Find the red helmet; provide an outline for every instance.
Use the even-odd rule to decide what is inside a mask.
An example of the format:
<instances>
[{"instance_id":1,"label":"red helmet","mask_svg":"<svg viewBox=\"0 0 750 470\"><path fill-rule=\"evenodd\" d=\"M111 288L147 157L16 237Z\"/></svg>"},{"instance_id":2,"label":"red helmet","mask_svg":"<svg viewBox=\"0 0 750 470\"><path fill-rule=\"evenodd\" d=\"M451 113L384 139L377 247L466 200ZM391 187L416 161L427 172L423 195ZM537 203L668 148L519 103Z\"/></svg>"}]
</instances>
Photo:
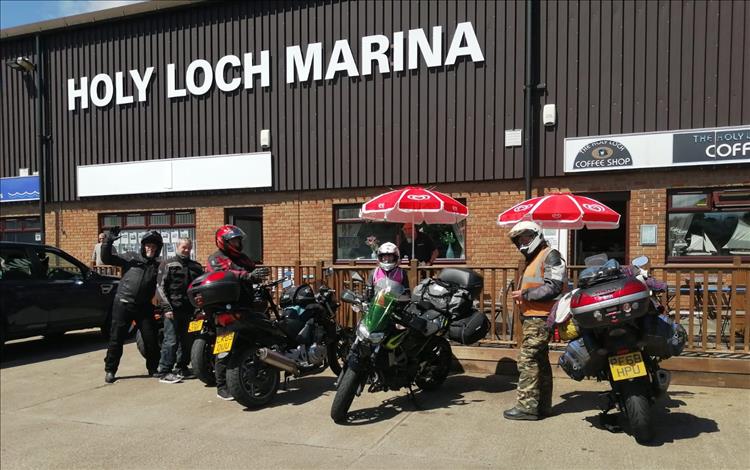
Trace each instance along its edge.
<instances>
[{"instance_id":1,"label":"red helmet","mask_svg":"<svg viewBox=\"0 0 750 470\"><path fill-rule=\"evenodd\" d=\"M240 255L242 250L242 243L246 235L239 227L232 225L224 225L217 230L215 240L217 247L223 252L231 257ZM240 247L237 249L228 241L236 238L240 238Z\"/></svg>"}]
</instances>

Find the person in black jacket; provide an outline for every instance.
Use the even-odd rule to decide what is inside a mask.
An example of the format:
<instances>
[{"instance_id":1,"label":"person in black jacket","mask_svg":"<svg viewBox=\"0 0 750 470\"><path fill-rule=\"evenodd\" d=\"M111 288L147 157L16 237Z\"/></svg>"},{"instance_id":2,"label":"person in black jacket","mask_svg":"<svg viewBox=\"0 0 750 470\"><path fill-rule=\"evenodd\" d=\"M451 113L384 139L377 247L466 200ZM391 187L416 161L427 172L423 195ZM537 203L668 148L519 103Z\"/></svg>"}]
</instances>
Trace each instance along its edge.
<instances>
[{"instance_id":1,"label":"person in black jacket","mask_svg":"<svg viewBox=\"0 0 750 470\"><path fill-rule=\"evenodd\" d=\"M245 287L242 297L244 302L251 302L253 295L251 287L252 283L262 282L268 275L270 270L266 267L256 268L254 262L242 252L242 245L246 235L239 227L232 225L224 225L218 229L215 235L215 242L219 250L208 257L207 272L222 271L231 271L242 280ZM215 373L217 389L217 397L223 400L234 400L228 390L226 382L226 371L228 356L216 356L215 365ZM217 324L216 331L217 337L227 333L227 329Z\"/></svg>"},{"instance_id":2,"label":"person in black jacket","mask_svg":"<svg viewBox=\"0 0 750 470\"><path fill-rule=\"evenodd\" d=\"M122 274L113 303L112 312L112 323L107 353L105 359L105 383L113 383L123 351L123 344L131 322L135 321L144 341L147 359L146 364L149 375L156 375L159 359L159 351L156 327L154 322L152 300L156 290L156 283L159 264L157 260L163 246L163 241L159 232L153 231L146 234L141 241L140 253L131 253L121 256L112 253L113 242L117 239L120 231L119 227L114 227L109 233L101 251L102 259L105 264L121 266Z\"/></svg>"},{"instance_id":3,"label":"person in black jacket","mask_svg":"<svg viewBox=\"0 0 750 470\"><path fill-rule=\"evenodd\" d=\"M168 383L178 383L184 378L192 377L192 373L189 368L191 343L188 331L188 324L194 309L188 299L187 290L191 282L203 273L203 267L197 262L190 259L190 253L192 249L192 241L187 238L183 238L178 241L176 249L176 255L163 260L159 266L157 281L157 295L164 317L164 336L161 349L161 356L157 372L161 382ZM171 373L176 361L177 373Z\"/></svg>"}]
</instances>

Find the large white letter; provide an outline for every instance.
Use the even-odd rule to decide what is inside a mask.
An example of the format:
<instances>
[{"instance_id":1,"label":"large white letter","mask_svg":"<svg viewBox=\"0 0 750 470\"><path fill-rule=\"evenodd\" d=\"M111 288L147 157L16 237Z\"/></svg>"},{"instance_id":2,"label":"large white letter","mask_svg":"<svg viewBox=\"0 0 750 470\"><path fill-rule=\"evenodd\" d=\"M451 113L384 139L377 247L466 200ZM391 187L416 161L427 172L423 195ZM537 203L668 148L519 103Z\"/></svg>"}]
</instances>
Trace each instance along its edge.
<instances>
[{"instance_id":1,"label":"large white letter","mask_svg":"<svg viewBox=\"0 0 750 470\"><path fill-rule=\"evenodd\" d=\"M366 36L362 38L361 43L362 56L361 61L361 68L363 77L372 73L372 61L377 59L378 65L379 73L389 73L389 66L388 59L386 55L389 45L389 41L387 37L382 35L375 35L371 36ZM374 44L378 45L377 50L371 50Z\"/></svg>"},{"instance_id":2,"label":"large white letter","mask_svg":"<svg viewBox=\"0 0 750 470\"><path fill-rule=\"evenodd\" d=\"M146 101L146 93L154 70L153 66L147 68L145 73L143 77L140 76L137 70L130 70L129 72L135 86L138 91L138 101L142 102Z\"/></svg>"},{"instance_id":3,"label":"large white letter","mask_svg":"<svg viewBox=\"0 0 750 470\"><path fill-rule=\"evenodd\" d=\"M185 89L180 89L176 88L175 77L175 64L167 64L167 88L168 98L181 97L186 96L187 93Z\"/></svg>"},{"instance_id":4,"label":"large white letter","mask_svg":"<svg viewBox=\"0 0 750 470\"><path fill-rule=\"evenodd\" d=\"M244 54L244 61L243 65L244 75L244 89L253 88L253 77L256 73L260 73L261 77L261 87L265 87L270 86L270 54L268 50L265 50L260 52L260 63L257 65L253 65L252 53L248 53Z\"/></svg>"},{"instance_id":5,"label":"large white letter","mask_svg":"<svg viewBox=\"0 0 750 470\"><path fill-rule=\"evenodd\" d=\"M332 79L338 71L346 71L349 77L355 76L359 75L358 71L347 40L339 40L335 42L325 77L326 81Z\"/></svg>"},{"instance_id":6,"label":"large white letter","mask_svg":"<svg viewBox=\"0 0 750 470\"><path fill-rule=\"evenodd\" d=\"M215 78L218 87L221 91L228 92L235 90L241 85L241 77L236 77L228 82L225 79L225 69L227 65L231 65L233 68L241 65L240 59L234 55L228 55L219 59L216 65Z\"/></svg>"},{"instance_id":7,"label":"large white letter","mask_svg":"<svg viewBox=\"0 0 750 470\"><path fill-rule=\"evenodd\" d=\"M286 48L286 83L293 83L296 69L299 81L307 81L311 67L313 70L313 80L320 80L322 77L322 43L312 43L307 46L306 57L307 58L303 59L300 46L291 46Z\"/></svg>"},{"instance_id":8,"label":"large white letter","mask_svg":"<svg viewBox=\"0 0 750 470\"><path fill-rule=\"evenodd\" d=\"M470 22L458 23L446 57L445 65L453 65L459 56L470 55L473 62L483 62L484 58L474 30ZM466 40L466 46L461 46L464 37Z\"/></svg>"},{"instance_id":9,"label":"large white letter","mask_svg":"<svg viewBox=\"0 0 750 470\"><path fill-rule=\"evenodd\" d=\"M210 89L213 83L213 71L210 63L203 59L197 59L189 64L186 73L186 87L189 92L194 95L203 95ZM204 75L203 82L200 86L197 86L195 82L195 76L197 69L201 69Z\"/></svg>"},{"instance_id":10,"label":"large white letter","mask_svg":"<svg viewBox=\"0 0 750 470\"><path fill-rule=\"evenodd\" d=\"M404 32L395 32L393 39L393 71L395 72L404 70Z\"/></svg>"},{"instance_id":11,"label":"large white letter","mask_svg":"<svg viewBox=\"0 0 750 470\"><path fill-rule=\"evenodd\" d=\"M440 26L433 27L432 40L433 46L431 46L422 29L417 29L409 30L408 42L409 46L408 69L416 69L418 66L418 50L421 52L427 67L435 67L441 65L442 29Z\"/></svg>"},{"instance_id":12,"label":"large white letter","mask_svg":"<svg viewBox=\"0 0 750 470\"><path fill-rule=\"evenodd\" d=\"M88 109L88 101L89 97L88 92L88 78L84 76L80 80L81 87L77 89L75 87L75 78L68 79L68 110L75 110L76 106L76 99L81 99L81 109Z\"/></svg>"},{"instance_id":13,"label":"large white letter","mask_svg":"<svg viewBox=\"0 0 750 470\"><path fill-rule=\"evenodd\" d=\"M91 81L90 87L91 103L98 107L103 107L108 105L112 99L114 90L113 89L113 83L111 77L106 74L97 74ZM100 83L104 83L104 96L100 98L98 89Z\"/></svg>"},{"instance_id":14,"label":"large white letter","mask_svg":"<svg viewBox=\"0 0 750 470\"><path fill-rule=\"evenodd\" d=\"M115 101L117 105L133 103L133 96L123 96L124 91L123 74L122 72L115 72L115 90L116 92Z\"/></svg>"}]
</instances>

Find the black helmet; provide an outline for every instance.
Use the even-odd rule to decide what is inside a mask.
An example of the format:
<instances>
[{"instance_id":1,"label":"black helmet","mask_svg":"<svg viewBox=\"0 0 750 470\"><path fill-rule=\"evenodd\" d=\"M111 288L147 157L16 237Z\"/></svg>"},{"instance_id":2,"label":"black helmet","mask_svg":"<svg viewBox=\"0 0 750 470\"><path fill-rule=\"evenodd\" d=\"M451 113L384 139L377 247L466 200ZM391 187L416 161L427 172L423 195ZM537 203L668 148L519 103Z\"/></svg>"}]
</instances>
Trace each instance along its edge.
<instances>
[{"instance_id":1,"label":"black helmet","mask_svg":"<svg viewBox=\"0 0 750 470\"><path fill-rule=\"evenodd\" d=\"M280 299L280 305L283 307L288 307L294 305L304 307L314 302L315 298L313 290L308 284L303 284L299 286L291 286L284 290Z\"/></svg>"},{"instance_id":2,"label":"black helmet","mask_svg":"<svg viewBox=\"0 0 750 470\"><path fill-rule=\"evenodd\" d=\"M159 258L160 254L163 247L163 240L161 234L157 231L150 231L142 238L141 243L141 254L144 258L146 257L145 246L146 243L152 243L157 245L157 249L154 258Z\"/></svg>"}]
</instances>

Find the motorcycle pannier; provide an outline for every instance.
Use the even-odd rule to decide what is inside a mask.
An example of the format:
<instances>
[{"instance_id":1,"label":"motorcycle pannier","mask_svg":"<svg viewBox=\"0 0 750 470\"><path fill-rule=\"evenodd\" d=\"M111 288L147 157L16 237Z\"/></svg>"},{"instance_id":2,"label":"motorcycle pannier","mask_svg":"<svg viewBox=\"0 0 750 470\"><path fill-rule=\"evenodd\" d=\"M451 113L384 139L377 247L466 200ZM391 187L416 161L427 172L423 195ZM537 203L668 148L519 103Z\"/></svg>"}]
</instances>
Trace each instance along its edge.
<instances>
[{"instance_id":1,"label":"motorcycle pannier","mask_svg":"<svg viewBox=\"0 0 750 470\"><path fill-rule=\"evenodd\" d=\"M449 284L468 291L472 299L478 299L483 287L483 277L474 271L469 269L459 268L444 268L436 278L444 283Z\"/></svg>"},{"instance_id":2,"label":"motorcycle pannier","mask_svg":"<svg viewBox=\"0 0 750 470\"><path fill-rule=\"evenodd\" d=\"M643 318L643 334L641 340L644 345L644 351L647 355L664 359L679 355L683 350L687 337L684 327L663 316L648 315Z\"/></svg>"},{"instance_id":3,"label":"motorcycle pannier","mask_svg":"<svg viewBox=\"0 0 750 470\"><path fill-rule=\"evenodd\" d=\"M579 327L586 329L610 326L619 323L641 317L647 313L650 303L648 287L634 277L624 276L618 279L584 288L578 290L571 299L571 312Z\"/></svg>"},{"instance_id":4,"label":"motorcycle pannier","mask_svg":"<svg viewBox=\"0 0 750 470\"><path fill-rule=\"evenodd\" d=\"M580 381L589 376L594 376L601 368L604 362L605 357L597 355L594 348L591 344L587 344L583 337L569 343L564 352L560 357L558 363L568 376L576 381Z\"/></svg>"},{"instance_id":5,"label":"motorcycle pannier","mask_svg":"<svg viewBox=\"0 0 750 470\"><path fill-rule=\"evenodd\" d=\"M490 328L490 322L486 315L478 311L474 311L471 315L465 318L457 320L451 323L448 334L449 338L464 345L469 345L477 342L485 337Z\"/></svg>"},{"instance_id":6,"label":"motorcycle pannier","mask_svg":"<svg viewBox=\"0 0 750 470\"><path fill-rule=\"evenodd\" d=\"M192 281L187 291L190 302L193 306L201 308L205 306L224 304L229 304L237 302L240 296L241 288L240 282L236 275L231 272L225 271L216 271L209 273L203 274ZM199 296L199 302L195 299Z\"/></svg>"}]
</instances>

